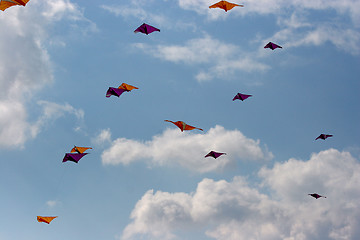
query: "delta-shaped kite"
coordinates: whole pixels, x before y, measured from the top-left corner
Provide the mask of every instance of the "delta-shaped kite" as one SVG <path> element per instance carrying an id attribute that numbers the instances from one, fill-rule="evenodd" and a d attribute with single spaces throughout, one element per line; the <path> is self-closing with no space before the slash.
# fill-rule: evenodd
<path id="1" fill-rule="evenodd" d="M 54 217 L 48 216 L 37 216 L 37 221 L 39 222 L 43 222 L 48 224 L 56 218 L 58 217 L 56 216 L 52 216 Z"/>
<path id="2" fill-rule="evenodd" d="M 159 31 L 161 30 L 157 28 L 152 26 L 145 23 L 142 24 L 142 25 L 137 28 L 134 32 L 134 33 L 138 33 L 139 32 L 143 33 L 147 35 L 155 31 L 161 32 Z"/>
<path id="3" fill-rule="evenodd" d="M 226 153 L 217 152 L 213 151 L 210 151 L 205 157 L 205 158 L 208 157 L 212 157 L 216 159 L 217 158 L 221 156 L 222 155 L 226 155 Z"/>
<path id="4" fill-rule="evenodd" d="M 240 93 L 237 93 L 233 99 L 234 102 L 236 99 L 242 100 L 240 101 L 243 101 L 248 98 L 253 96 L 251 95 L 244 94 Z"/>
<path id="5" fill-rule="evenodd" d="M 240 5 L 238 4 L 232 3 L 225 1 L 221 1 L 219 2 L 214 4 L 208 7 L 211 8 L 220 8 L 224 10 L 226 11 L 224 12 L 226 12 L 237 6 L 242 7 L 244 7 L 244 5 Z"/>
<path id="6" fill-rule="evenodd" d="M 324 140 L 330 137 L 333 137 L 333 135 L 327 134 L 320 134 L 315 140 L 321 139 Z"/>
<path id="7" fill-rule="evenodd" d="M 185 130 L 190 130 L 197 129 L 203 131 L 203 129 L 191 126 L 182 121 L 178 121 L 174 122 L 169 120 L 165 120 L 163 121 L 169 122 L 174 124 L 178 127 L 179 127 L 182 132 Z"/>
<path id="8" fill-rule="evenodd" d="M 123 83 L 117 88 L 109 87 L 108 91 L 107 89 L 106 97 L 108 98 L 112 95 L 119 97 L 124 92 L 129 92 L 134 89 L 138 89 L 137 87 L 124 83 Z"/>
<path id="9" fill-rule="evenodd" d="M 16 5 L 25 6 L 29 0 L 1 0 L 0 3 L 0 10 L 4 11 L 8 8 Z"/>
<path id="10" fill-rule="evenodd" d="M 70 153 L 77 153 L 75 152 L 80 153 L 84 153 L 86 150 L 91 149 L 93 148 L 89 147 L 83 147 L 73 146 L 75 147 L 71 149 Z"/>
<path id="11" fill-rule="evenodd" d="M 265 48 L 270 48 L 271 50 L 275 50 L 277 48 L 282 48 L 282 47 L 274 43 L 270 42 L 263 47 Z"/>
<path id="12" fill-rule="evenodd" d="M 73 162 L 78 163 L 82 157 L 83 157 L 89 153 L 66 153 L 64 157 L 62 162 L 72 161 Z"/>
<path id="13" fill-rule="evenodd" d="M 316 193 L 311 193 L 313 194 L 308 194 L 308 195 L 313 197 L 317 199 L 322 197 L 325 198 L 327 197 L 320 195 Z"/>

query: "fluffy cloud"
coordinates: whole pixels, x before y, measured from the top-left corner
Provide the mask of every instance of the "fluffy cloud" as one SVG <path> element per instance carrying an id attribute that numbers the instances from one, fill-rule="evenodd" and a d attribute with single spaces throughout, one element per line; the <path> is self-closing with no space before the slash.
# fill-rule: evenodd
<path id="1" fill-rule="evenodd" d="M 124 138 L 119 138 L 113 141 L 111 147 L 103 152 L 101 157 L 104 165 L 114 165 L 121 164 L 126 165 L 136 161 L 147 161 L 153 165 L 169 165 L 175 163 L 191 170 L 201 172 L 208 172 L 218 170 L 230 165 L 239 159 L 244 160 L 266 160 L 272 158 L 272 153 L 260 147 L 260 141 L 247 138 L 239 130 L 227 130 L 221 126 L 214 126 L 206 134 L 182 132 L 178 129 L 167 129 L 160 135 L 154 136 L 152 140 L 143 142 Z M 211 158 L 203 158 L 211 150 L 228 153 L 215 160 Z"/>
<path id="2" fill-rule="evenodd" d="M 137 239 L 141 236 L 146 236 L 150 238 L 175 239 L 185 232 L 190 233 L 194 227 L 204 229 L 204 235 L 220 240 L 257 239 L 284 239 L 288 240 L 301 239 L 357 239 L 360 233 L 358 226 L 360 222 L 360 208 L 358 187 L 360 183 L 360 163 L 347 152 L 340 152 L 334 149 L 330 149 L 313 155 L 306 161 L 291 159 L 283 163 L 276 163 L 274 167 L 260 169 L 259 174 L 262 180 L 262 186 L 250 186 L 244 177 L 236 176 L 231 183 L 223 180 L 217 181 L 209 179 L 204 179 L 199 183 L 195 192 L 189 194 L 185 193 L 172 193 L 149 190 L 137 203 L 130 216 L 132 221 L 123 231 L 122 239 Z M 306 194 L 313 192 L 318 192 L 327 196 L 327 198 L 314 199 Z"/>
<path id="3" fill-rule="evenodd" d="M 39 132 L 36 125 L 38 125 L 45 120 L 47 116 L 40 117 L 38 122 L 34 125 L 28 122 L 28 115 L 26 103 L 30 101 L 36 92 L 53 81 L 52 67 L 50 57 L 46 49 L 46 42 L 52 38 L 48 36 L 48 29 L 55 23 L 65 18 L 73 20 L 85 20 L 77 6 L 66 0 L 45 1 L 35 0 L 29 2 L 25 8 L 21 7 L 12 7 L 6 10 L 0 17 L 0 32 L 6 33 L 6 37 L 0 38 L 0 51 L 2 54 L 0 61 L 0 87 L 2 91 L 0 98 L 0 147 L 22 146 L 26 140 L 32 138 Z M 39 104 L 44 106 L 44 102 Z M 45 113 L 49 113 L 47 109 Z"/>

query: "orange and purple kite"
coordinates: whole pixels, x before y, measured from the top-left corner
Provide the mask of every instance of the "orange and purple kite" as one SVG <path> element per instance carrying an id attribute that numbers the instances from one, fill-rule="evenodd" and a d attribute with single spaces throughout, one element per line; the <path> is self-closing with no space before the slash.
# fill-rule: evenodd
<path id="1" fill-rule="evenodd" d="M 50 222 L 56 218 L 58 217 L 56 216 L 52 217 L 46 216 L 48 217 L 42 216 L 37 216 L 37 221 L 39 222 L 43 222 L 49 224 L 50 224 Z"/>
<path id="2" fill-rule="evenodd" d="M 322 197 L 325 198 L 327 197 L 323 196 L 322 196 L 316 193 L 311 193 L 313 194 L 307 194 L 317 199 Z"/>
<path id="3" fill-rule="evenodd" d="M 160 29 L 154 27 L 150 25 L 143 23 L 142 25 L 137 28 L 134 32 L 134 33 L 138 33 L 139 32 L 143 33 L 147 35 L 155 31 L 159 31 L 160 33 Z"/>
<path id="4" fill-rule="evenodd" d="M 326 134 L 321 134 L 314 140 L 323 139 L 324 140 L 328 138 L 328 137 L 332 137 L 334 135 Z"/>
<path id="5" fill-rule="evenodd" d="M 273 50 L 277 48 L 282 48 L 282 47 L 274 43 L 270 42 L 263 47 L 265 48 L 271 48 L 269 49 Z"/>
<path id="6" fill-rule="evenodd" d="M 1 0 L 0 3 L 0 10 L 5 11 L 5 9 L 6 9 L 13 6 L 18 5 L 25 6 L 29 0 Z"/>
<path id="7" fill-rule="evenodd" d="M 174 122 L 169 120 L 164 120 L 164 121 L 173 123 L 174 124 L 178 127 L 179 127 L 182 132 L 185 130 L 190 130 L 197 129 L 203 131 L 203 129 L 191 126 L 187 124 L 182 121 L 178 121 Z"/>
<path id="8" fill-rule="evenodd" d="M 248 98 L 252 96 L 252 95 L 243 94 L 239 93 L 237 93 L 233 99 L 234 102 L 236 99 L 242 100 L 240 101 L 243 101 Z"/>
<path id="9" fill-rule="evenodd" d="M 213 151 L 210 151 L 205 157 L 205 158 L 208 157 L 212 157 L 216 159 L 217 158 L 224 154 L 226 155 L 226 153 L 222 153 Z"/>
<path id="10" fill-rule="evenodd" d="M 224 10 L 226 11 L 224 12 L 226 12 L 237 6 L 242 7 L 244 7 L 244 5 L 241 5 L 232 3 L 225 1 L 221 1 L 219 2 L 214 4 L 208 7 L 211 8 L 220 8 Z"/>
<path id="11" fill-rule="evenodd" d="M 109 87 L 109 88 L 106 94 L 106 97 L 110 97 L 112 95 L 119 97 L 120 97 L 120 95 L 124 92 L 129 92 L 134 89 L 138 89 L 137 87 L 124 83 L 123 83 L 117 88 Z"/>

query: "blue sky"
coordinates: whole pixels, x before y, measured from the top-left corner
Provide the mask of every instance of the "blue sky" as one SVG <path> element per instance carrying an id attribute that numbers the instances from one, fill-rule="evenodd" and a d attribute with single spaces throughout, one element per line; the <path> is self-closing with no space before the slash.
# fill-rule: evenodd
<path id="1" fill-rule="evenodd" d="M 270 239 L 358 239 L 360 219 L 359 192 L 360 176 L 360 110 L 360 64 L 360 2 L 347 0 L 321 1 L 277 1 L 235 2 L 245 5 L 228 11 L 207 8 L 216 1 L 162 0 L 104 1 L 30 0 L 26 7 L 13 6 L 0 14 L 0 85 L 2 92 L 0 96 L 0 240 L 21 239 L 122 239 Z M 63 156 L 75 145 L 94 147 L 79 163 L 62 163 Z M 104 97 L 108 87 L 117 87 L 124 82 L 139 88 L 118 97 Z M 146 35 L 132 32 L 145 21 L 162 31 Z M 184 122 L 203 129 L 183 132 L 164 119 Z M 36 222 L 36 215 L 59 216 L 49 225 Z M 212 150 L 228 153 L 215 160 L 203 157 Z M 254 95 L 243 102 L 231 100 L 238 92 Z M 262 48 L 269 40 L 284 47 L 273 51 Z M 313 141 L 321 133 L 333 134 L 332 139 Z M 327 196 L 316 200 L 306 194 L 314 192 Z"/>

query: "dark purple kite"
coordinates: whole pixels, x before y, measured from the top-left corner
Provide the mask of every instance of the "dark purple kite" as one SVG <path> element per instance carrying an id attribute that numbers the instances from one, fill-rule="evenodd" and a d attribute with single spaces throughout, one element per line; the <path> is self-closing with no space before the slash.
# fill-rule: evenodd
<path id="1" fill-rule="evenodd" d="M 62 162 L 72 161 L 76 163 L 78 163 L 80 159 L 86 155 L 87 154 L 89 153 L 66 153 Z"/>
<path id="2" fill-rule="evenodd" d="M 313 194 L 307 194 L 317 199 L 322 197 L 325 198 L 327 197 L 323 196 L 322 196 L 316 193 L 311 193 Z"/>
<path id="3" fill-rule="evenodd" d="M 117 88 L 109 87 L 109 88 L 106 94 L 106 97 L 110 97 L 112 95 L 119 97 L 122 93 L 126 91 L 127 90 Z"/>
<path id="4" fill-rule="evenodd" d="M 217 158 L 224 154 L 226 155 L 226 153 L 222 153 L 213 151 L 210 151 L 205 157 L 205 158 L 208 157 L 212 157 L 216 159 Z"/>
<path id="5" fill-rule="evenodd" d="M 134 33 L 138 33 L 139 32 L 143 33 L 147 35 L 155 31 L 159 31 L 160 33 L 160 29 L 154 27 L 150 25 L 143 23 L 142 25 L 137 28 L 134 32 Z"/>
<path id="6" fill-rule="evenodd" d="M 273 50 L 277 48 L 282 48 L 282 47 L 278 45 L 271 42 L 267 43 L 269 44 L 266 44 L 264 48 L 271 48 L 269 49 Z"/>
<path id="7" fill-rule="evenodd" d="M 329 137 L 332 137 L 334 135 L 325 134 L 321 134 L 314 140 L 323 139 L 324 140 Z"/>
<path id="8" fill-rule="evenodd" d="M 253 96 L 252 95 L 248 95 L 239 93 L 237 93 L 235 97 L 234 96 L 233 101 L 235 101 L 237 99 L 241 100 L 242 101 L 243 101 L 249 97 Z"/>

